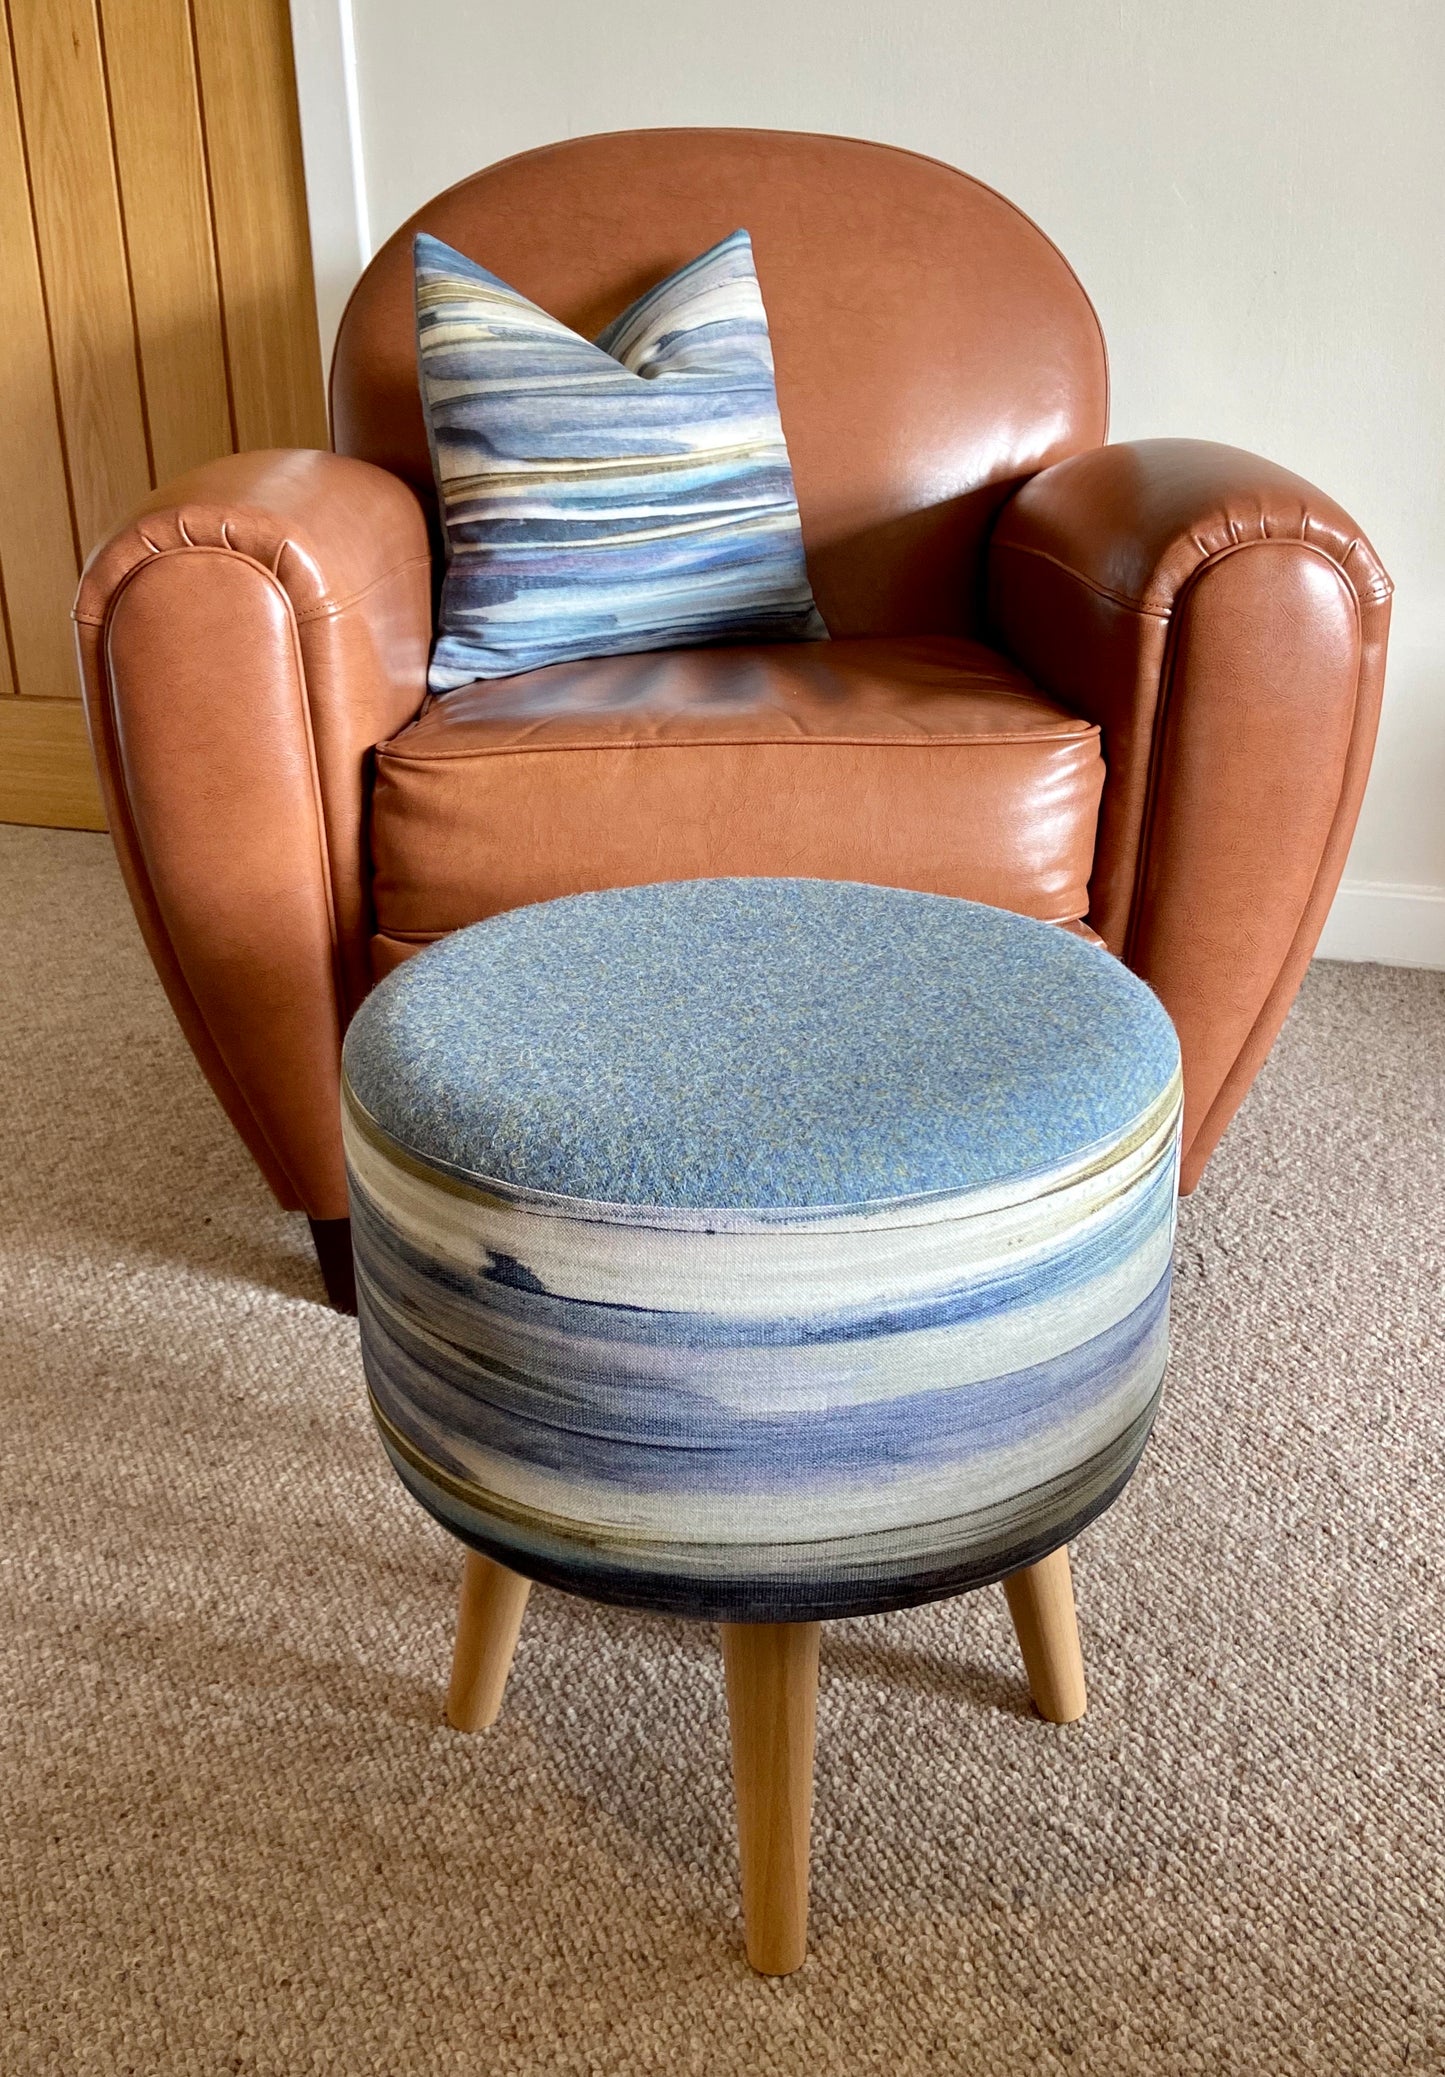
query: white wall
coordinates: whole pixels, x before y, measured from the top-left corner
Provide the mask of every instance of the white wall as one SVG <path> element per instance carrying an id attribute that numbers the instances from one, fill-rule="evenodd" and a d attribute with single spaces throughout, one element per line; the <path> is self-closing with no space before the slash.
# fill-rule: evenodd
<path id="1" fill-rule="evenodd" d="M 366 228 L 374 245 L 431 194 L 487 162 L 558 137 L 632 126 L 712 124 L 822 129 L 896 142 L 953 162 L 1001 189 L 1034 216 L 1070 257 L 1100 311 L 1113 358 L 1115 439 L 1181 432 L 1259 449 L 1320 484 L 1347 507 L 1374 541 L 1398 585 L 1384 724 L 1370 792 L 1324 951 L 1445 967 L 1445 121 L 1445 5 L 1433 0 L 1111 0 L 489 0 L 293 0 L 312 187 L 324 305 L 357 257 L 356 231 L 333 233 L 342 147 L 359 144 Z M 354 26 L 354 139 L 347 130 L 340 60 L 318 61 L 317 46 L 341 46 Z"/>

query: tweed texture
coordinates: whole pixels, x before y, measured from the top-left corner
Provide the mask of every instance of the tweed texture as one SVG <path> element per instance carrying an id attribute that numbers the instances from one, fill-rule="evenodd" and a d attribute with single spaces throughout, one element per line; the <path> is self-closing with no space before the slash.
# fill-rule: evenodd
<path id="1" fill-rule="evenodd" d="M 396 972 L 359 1011 L 345 1049 L 343 1107 L 367 1376 L 383 1439 L 404 1482 L 452 1530 L 521 1571 L 604 1600 L 726 1621 L 798 1620 L 873 1612 L 987 1583 L 1066 1542 L 1116 1496 L 1143 1449 L 1163 1381 L 1181 1097 L 1177 1042 L 1150 991 L 1100 950 L 1050 927 L 961 901 L 843 883 L 737 880 L 647 887 L 557 901 L 473 927 Z"/>
<path id="2" fill-rule="evenodd" d="M 419 374 L 448 558 L 429 682 L 434 692 L 578 658 L 727 641 L 816 639 L 827 635 L 809 587 L 794 485 L 776 400 L 770 339 L 747 234 L 741 229 L 650 290 L 590 343 L 468 258 L 423 233 L 415 241 Z"/>
<path id="3" fill-rule="evenodd" d="M 358 1390 L 357 1326 L 325 1309 L 303 1219 L 277 1210 L 200 1077 L 143 950 L 105 837 L 0 827 L 0 1083 L 11 1128 L 0 1176 L 0 1955 L 0 2065 L 13 2077 L 887 2077 L 1416 2077 L 1445 2063 L 1445 1600 L 1445 1397 L 1445 975 L 1316 964 L 1274 1054 L 1179 1222 L 1170 1391 L 1136 1478 L 1073 1552 L 1091 1711 L 1066 1729 L 1033 1717 L 1000 1591 L 824 1629 L 809 1962 L 786 1982 L 758 1979 L 743 1961 L 724 1689 L 715 1632 L 534 1591 L 500 1723 L 481 1740 L 456 1736 L 442 1718 L 458 1573 L 456 1547 L 396 1484 Z"/>
<path id="4" fill-rule="evenodd" d="M 829 880 L 724 878 L 587 894 L 513 911 L 429 947 L 373 993 L 346 1038 L 346 1077 L 358 1104 L 418 1157 L 523 1189 L 618 1205 L 797 1210 L 1015 1185 L 1124 1135 L 1177 1073 L 1178 1043 L 1163 1007 L 1120 963 L 1059 927 L 950 897 Z"/>

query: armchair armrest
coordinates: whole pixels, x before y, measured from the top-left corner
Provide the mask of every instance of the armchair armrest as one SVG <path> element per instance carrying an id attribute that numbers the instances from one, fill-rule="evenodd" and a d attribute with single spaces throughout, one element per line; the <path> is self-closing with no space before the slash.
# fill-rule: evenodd
<path id="1" fill-rule="evenodd" d="M 1373 549 L 1341 508 L 1296 475 L 1240 450 L 1205 442 L 1157 439 L 1092 450 L 1035 475 L 1004 510 L 988 548 L 988 605 L 997 639 L 1046 690 L 1101 726 L 1107 769 L 1089 919 L 1112 949 L 1156 989 L 1179 1029 L 1186 1079 L 1184 1188 L 1191 1188 L 1273 1041 L 1302 979 L 1342 872 L 1371 759 L 1382 685 L 1391 584 Z"/>
<path id="2" fill-rule="evenodd" d="M 157 491 L 89 557 L 74 612 L 88 721 L 115 845 L 144 936 L 180 1022 L 214 1090 L 282 1203 L 323 1220 L 345 1216 L 347 1198 L 336 1127 L 340 1034 L 368 982 L 369 897 L 364 847 L 369 751 L 420 709 L 431 633 L 431 571 L 426 525 L 416 496 L 394 476 L 363 462 L 308 449 L 235 455 L 200 467 Z"/>

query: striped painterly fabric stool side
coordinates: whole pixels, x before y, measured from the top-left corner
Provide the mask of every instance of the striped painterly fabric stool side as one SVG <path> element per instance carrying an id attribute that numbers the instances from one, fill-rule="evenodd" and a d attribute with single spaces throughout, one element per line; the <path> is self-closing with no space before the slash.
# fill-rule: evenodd
<path id="1" fill-rule="evenodd" d="M 1181 1099 L 1178 1045 L 1149 990 L 1106 953 L 1054 927 L 948 897 L 842 883 L 768 879 L 690 882 L 578 896 L 503 915 L 435 945 L 378 987 L 346 1039 L 343 1101 L 365 1370 L 382 1439 L 401 1480 L 450 1530 L 511 1574 L 642 1609 L 782 1629 L 924 1601 L 1037 1569 L 1116 1497 L 1144 1449 L 1164 1377 Z"/>

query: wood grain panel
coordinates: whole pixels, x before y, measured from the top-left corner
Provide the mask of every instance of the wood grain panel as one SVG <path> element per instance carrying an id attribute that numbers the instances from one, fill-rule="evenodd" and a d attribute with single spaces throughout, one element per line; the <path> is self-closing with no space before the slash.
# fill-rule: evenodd
<path id="1" fill-rule="evenodd" d="M 233 449 L 233 439 L 208 187 L 188 0 L 101 0 L 105 61 L 154 470 L 157 483 Z"/>
<path id="2" fill-rule="evenodd" d="M 7 616 L 3 636 L 0 640 L 0 700 L 11 697 L 15 694 L 16 689 L 12 667 L 10 641 Z M 3 573 L 0 573 L 0 610 L 4 607 L 3 590 Z"/>
<path id="3" fill-rule="evenodd" d="M 69 613 L 78 571 L 56 402 L 49 333 L 31 212 L 27 171 L 8 34 L 0 45 L 0 275 L 4 296 L 4 351 L 0 358 L 0 567 L 18 690 L 48 699 L 79 696 Z"/>
<path id="4" fill-rule="evenodd" d="M 104 826 L 81 715 L 69 612 L 81 559 L 152 486 L 237 447 L 327 445 L 287 0 L 0 0 L 0 290 L 4 293 L 0 390 L 0 818 L 78 827 Z"/>
<path id="5" fill-rule="evenodd" d="M 192 0 L 238 449 L 328 445 L 287 0 Z"/>
<path id="6" fill-rule="evenodd" d="M 39 246 L 47 295 L 74 516 L 82 555 L 151 485 L 125 249 L 115 177 L 98 24 L 90 0 L 10 0 L 16 67 Z"/>
<path id="7" fill-rule="evenodd" d="M 86 733 L 83 709 L 77 700 L 0 699 L 0 820 L 56 827 L 98 830 L 107 828 Z"/>

